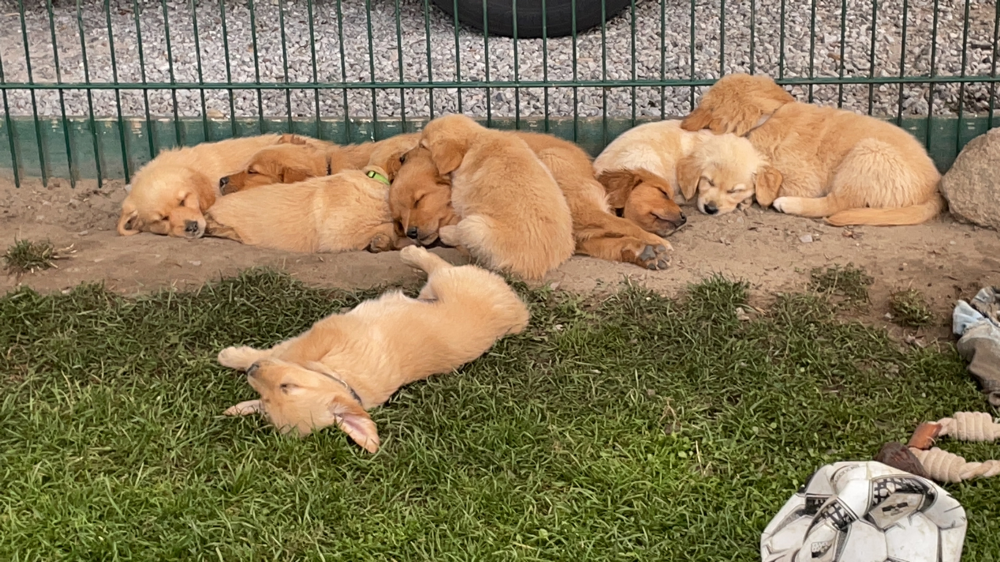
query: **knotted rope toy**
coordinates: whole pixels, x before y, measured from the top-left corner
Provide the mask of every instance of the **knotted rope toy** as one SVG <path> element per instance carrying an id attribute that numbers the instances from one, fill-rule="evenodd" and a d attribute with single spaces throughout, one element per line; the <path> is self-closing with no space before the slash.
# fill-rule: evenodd
<path id="1" fill-rule="evenodd" d="M 955 483 L 974 478 L 992 477 L 1000 474 L 1000 460 L 990 460 L 983 462 L 968 462 L 962 457 L 932 446 L 936 438 L 948 436 L 958 440 L 974 442 L 989 442 L 1000 440 L 1000 423 L 994 422 L 990 414 L 983 412 L 960 412 L 949 418 L 944 418 L 936 422 L 923 423 L 916 430 L 905 448 L 900 445 L 891 443 L 884 446 L 876 459 L 895 467 L 941 482 Z M 913 459 L 919 462 L 919 467 L 912 466 Z M 922 468 L 923 474 L 917 474 L 916 468 Z M 904 458 L 910 456 L 907 452 L 913 455 L 911 460 Z"/>

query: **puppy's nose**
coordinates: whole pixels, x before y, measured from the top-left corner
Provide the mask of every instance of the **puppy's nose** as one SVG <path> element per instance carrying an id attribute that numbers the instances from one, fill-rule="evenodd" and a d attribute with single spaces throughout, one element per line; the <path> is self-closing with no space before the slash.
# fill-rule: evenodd
<path id="1" fill-rule="evenodd" d="M 414 240 L 418 238 L 418 231 L 417 227 L 411 227 L 406 230 L 406 233 L 407 237 Z"/>
<path id="2" fill-rule="evenodd" d="M 684 213 L 680 213 L 679 218 L 679 225 L 682 225 L 686 223 L 686 217 Z"/>
<path id="3" fill-rule="evenodd" d="M 254 363 L 250 365 L 246 371 L 247 376 L 252 376 L 256 373 L 259 368 L 259 367 L 258 363 Z"/>
<path id="4" fill-rule="evenodd" d="M 713 203 L 708 203 L 704 205 L 704 209 L 707 214 L 712 215 L 717 214 L 718 210 L 717 206 Z"/>
<path id="5" fill-rule="evenodd" d="M 187 220 L 185 223 L 185 232 L 192 234 L 197 233 L 199 229 L 199 225 L 197 221 Z"/>
<path id="6" fill-rule="evenodd" d="M 219 186 L 220 188 L 224 188 L 228 185 L 229 181 L 229 177 L 227 175 L 226 177 L 222 177 L 219 181 Z"/>

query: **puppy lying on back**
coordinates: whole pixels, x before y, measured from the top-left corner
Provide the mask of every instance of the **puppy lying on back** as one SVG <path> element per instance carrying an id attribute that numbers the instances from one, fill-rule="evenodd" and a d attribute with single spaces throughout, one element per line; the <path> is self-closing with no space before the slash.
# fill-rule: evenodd
<path id="1" fill-rule="evenodd" d="M 234 346 L 220 351 L 217 361 L 224 366 L 247 372 L 248 382 L 262 398 L 238 404 L 225 411 L 226 415 L 245 415 L 261 411 L 282 433 L 295 432 L 298 436 L 335 424 L 366 450 L 373 453 L 381 446 L 377 428 L 366 411 L 382 404 L 403 385 L 437 374 L 449 372 L 485 353 L 501 337 L 522 332 L 530 317 L 524 304 L 499 276 L 472 265 L 455 267 L 423 249 L 411 245 L 400 252 L 401 260 L 428 273 L 428 281 L 416 300 L 394 290 L 375 300 L 364 302 L 349 312 L 324 318 L 303 334 L 265 350 Z"/>
<path id="2" fill-rule="evenodd" d="M 298 135 L 282 135 L 277 144 L 260 150 L 234 170 L 241 170 L 220 180 L 221 194 L 226 195 L 252 188 L 279 183 L 292 183 L 315 177 L 329 176 L 348 169 L 359 170 L 371 162 L 390 172 L 388 159 L 376 153 L 394 152 L 396 158 L 419 141 L 419 134 L 401 134 L 381 141 L 342 146 Z"/>
<path id="3" fill-rule="evenodd" d="M 915 225 L 935 217 L 946 205 L 938 190 L 940 174 L 922 144 L 908 132 L 890 123 L 844 110 L 798 102 L 769 77 L 732 73 L 722 78 L 705 93 L 697 107 L 683 122 L 683 128 L 692 131 L 707 128 L 716 133 L 732 133 L 747 137 L 756 149 L 766 156 L 783 177 L 772 189 L 757 189 L 757 200 L 764 207 L 772 205 L 781 212 L 808 217 L 825 218 L 832 225 Z"/>
<path id="4" fill-rule="evenodd" d="M 133 178 L 129 193 L 122 203 L 121 215 L 117 225 L 119 235 L 128 236 L 143 232 L 186 238 L 199 238 L 205 231 L 204 211 L 210 207 L 220 195 L 219 188 L 220 178 L 238 169 L 254 154 L 279 140 L 277 134 L 233 139 L 164 151 L 138 171 Z"/>
<path id="5" fill-rule="evenodd" d="M 734 135 L 714 135 L 707 132 L 689 132 L 681 129 L 681 120 L 648 123 L 632 128 L 615 139 L 594 161 L 594 171 L 606 189 L 613 207 L 623 209 L 623 216 L 653 232 L 673 225 L 669 211 L 673 201 L 695 202 L 700 212 L 711 215 L 729 213 L 742 204 L 751 204 L 757 185 L 768 186 L 780 184 L 781 177 L 754 149 L 750 142 Z"/>
<path id="6" fill-rule="evenodd" d="M 574 248 L 570 210 L 553 176 L 524 141 L 509 133 L 485 128 L 464 115 L 449 115 L 431 121 L 423 131 L 420 144 L 428 149 L 440 175 L 450 174 L 452 189 L 452 205 L 460 220 L 456 225 L 440 227 L 439 236 L 445 244 L 462 247 L 491 267 L 510 272 L 529 279 L 541 278 L 550 270 L 556 268 L 573 254 Z"/>
<path id="7" fill-rule="evenodd" d="M 222 197 L 206 213 L 208 235 L 236 240 L 248 245 L 298 252 L 337 252 L 367 249 L 376 252 L 395 249 L 397 240 L 388 208 L 389 179 L 380 167 L 371 166 L 363 170 L 345 170 L 331 176 L 318 177 L 290 184 L 276 184 L 243 191 Z"/>

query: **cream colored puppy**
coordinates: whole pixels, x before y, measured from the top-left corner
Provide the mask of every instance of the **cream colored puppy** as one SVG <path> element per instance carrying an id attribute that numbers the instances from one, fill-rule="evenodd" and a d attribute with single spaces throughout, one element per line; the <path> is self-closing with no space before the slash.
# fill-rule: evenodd
<path id="1" fill-rule="evenodd" d="M 237 404 L 225 411 L 226 415 L 244 415 L 262 411 L 279 430 L 305 436 L 313 430 L 336 424 L 367 451 L 375 453 L 381 444 L 376 427 L 366 411 L 382 404 L 403 385 L 454 369 L 483 355 L 501 337 L 522 332 L 530 319 L 526 306 L 498 275 L 472 265 L 456 267 L 424 249 L 412 245 L 399 252 L 403 262 L 427 272 L 428 280 L 416 300 L 394 290 L 375 300 L 366 301 L 347 313 L 332 315 L 320 321 L 303 334 L 265 350 L 234 346 L 220 351 L 217 361 L 224 366 L 247 372 L 248 382 L 262 398 Z"/>
<path id="2" fill-rule="evenodd" d="M 460 218 L 458 224 L 439 228 L 439 237 L 445 244 L 463 247 L 475 257 L 493 268 L 510 272 L 529 279 L 538 279 L 567 260 L 574 252 L 573 225 L 569 207 L 556 180 L 526 143 L 512 133 L 487 129 L 464 115 L 449 115 L 431 121 L 423 131 L 420 144 L 429 150 L 440 175 L 451 174 L 453 212 Z"/>
<path id="3" fill-rule="evenodd" d="M 671 202 L 695 203 L 700 212 L 711 215 L 728 213 L 741 205 L 751 203 L 757 186 L 781 181 L 781 177 L 753 147 L 749 141 L 735 135 L 714 135 L 707 131 L 690 132 L 682 129 L 680 120 L 669 120 L 640 125 L 625 132 L 608 145 L 594 161 L 594 172 L 608 192 L 610 201 L 620 201 L 625 217 L 638 223 L 648 230 L 657 226 L 660 221 L 676 222 Z"/>

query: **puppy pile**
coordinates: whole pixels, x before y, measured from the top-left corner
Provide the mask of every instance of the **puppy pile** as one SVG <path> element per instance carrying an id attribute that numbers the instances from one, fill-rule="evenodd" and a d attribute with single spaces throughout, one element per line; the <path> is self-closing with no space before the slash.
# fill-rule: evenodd
<path id="1" fill-rule="evenodd" d="M 671 245 L 664 239 L 687 222 L 679 204 L 693 205 L 705 215 L 720 215 L 756 202 L 784 213 L 825 219 L 832 225 L 905 225 L 926 222 L 946 208 L 938 187 L 940 175 L 922 145 L 903 129 L 868 116 L 800 103 L 768 77 L 733 74 L 718 80 L 686 119 L 643 124 L 621 134 L 595 160 L 573 143 L 545 134 L 487 129 L 465 115 L 450 115 L 431 120 L 420 133 L 401 134 L 378 142 L 344 146 L 290 134 L 234 139 L 163 152 L 137 173 L 124 200 L 117 230 L 124 236 L 143 232 L 189 238 L 223 237 L 251 245 L 297 252 L 400 251 L 402 260 L 430 274 L 418 300 L 393 293 L 317 323 L 309 332 L 265 351 L 230 347 L 218 355 L 221 364 L 244 371 L 262 399 L 233 406 L 227 414 L 264 413 L 280 428 L 306 434 L 314 428 L 336 424 L 366 449 L 376 451 L 380 440 L 366 410 L 382 403 L 403 384 L 453 369 L 480 356 L 500 337 L 523 330 L 529 318 L 525 306 L 498 275 L 475 266 L 453 267 L 420 247 L 439 243 L 457 248 L 487 268 L 527 279 L 540 279 L 576 253 L 660 270 L 669 267 Z"/>

